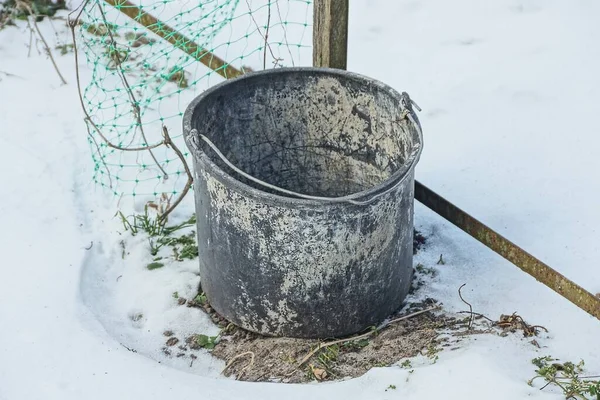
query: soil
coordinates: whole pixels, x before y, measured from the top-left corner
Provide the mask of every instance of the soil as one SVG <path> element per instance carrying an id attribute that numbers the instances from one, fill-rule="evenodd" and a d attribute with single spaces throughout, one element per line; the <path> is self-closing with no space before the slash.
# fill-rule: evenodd
<path id="1" fill-rule="evenodd" d="M 319 340 L 267 337 L 237 327 L 216 313 L 209 304 L 200 287 L 199 295 L 190 300 L 178 298 L 179 305 L 196 308 L 208 314 L 214 323 L 222 329 L 218 337 L 209 337 L 198 333 L 185 339 L 185 345 L 169 331 L 165 331 L 166 342 L 162 350 L 166 355 L 180 357 L 189 356 L 192 364 L 196 357 L 192 352 L 203 348 L 211 351 L 212 355 L 227 362 L 223 374 L 240 380 L 258 382 L 265 381 L 291 383 L 337 380 L 361 376 L 373 367 L 382 367 L 397 364 L 405 368 L 412 368 L 410 359 L 418 355 L 425 356 L 432 363 L 437 360 L 437 353 L 444 348 L 456 349 L 465 337 L 478 334 L 493 333 L 503 336 L 522 330 L 525 337 L 535 336 L 542 327 L 530 326 L 519 315 L 502 316 L 498 322 L 476 313 L 459 318 L 448 315 L 438 306 L 436 301 L 432 299 L 410 304 L 398 312 L 389 316 L 389 321 L 423 310 L 429 310 L 411 317 L 343 340 L 327 340 L 325 345 Z M 415 268 L 411 295 L 436 274 L 436 270 L 418 264 Z M 425 244 L 426 239 L 415 230 L 413 249 L 415 253 Z M 533 339 L 532 344 L 539 346 Z"/>
<path id="2" fill-rule="evenodd" d="M 347 341 L 322 348 L 303 364 L 298 364 L 321 343 L 316 340 L 266 337 L 237 328 L 222 334 L 221 339 L 212 352 L 213 356 L 225 360 L 228 366 L 223 373 L 227 376 L 235 376 L 237 380 L 252 381 L 268 381 L 294 383 L 340 379 L 360 376 L 372 368 L 392 365 L 404 359 L 421 354 L 434 358 L 436 353 L 444 346 L 448 346 L 447 339 L 439 339 L 440 333 L 446 329 L 462 330 L 466 329 L 467 320 L 449 317 L 438 311 L 429 311 L 414 317 L 389 325 L 365 338 L 357 339 L 350 337 Z M 402 314 L 408 314 L 431 307 L 436 302 L 429 300 L 423 303 L 414 304 Z M 390 319 L 398 318 L 403 315 L 393 315 Z"/>
<path id="3" fill-rule="evenodd" d="M 389 366 L 420 354 L 429 357 L 434 363 L 437 358 L 436 353 L 444 347 L 451 346 L 450 341 L 459 342 L 467 329 L 468 318 L 457 319 L 446 315 L 439 309 L 428 311 L 407 319 L 387 325 L 378 331 L 372 330 L 335 344 L 322 347 L 307 359 L 305 358 L 323 342 L 318 340 L 268 337 L 247 331 L 232 324 L 218 314 L 209 305 L 205 296 L 200 294 L 193 299 L 178 298 L 178 304 L 197 308 L 209 315 L 213 322 L 222 329 L 218 338 L 195 335 L 185 339 L 185 344 L 176 347 L 180 353 L 175 354 L 170 350 L 182 343 L 169 331 L 165 331 L 166 341 L 162 350 L 166 355 L 184 356 L 203 347 L 211 351 L 212 355 L 225 361 L 227 365 L 223 373 L 245 381 L 268 381 L 294 383 L 340 379 L 360 376 L 372 368 Z M 436 300 L 429 299 L 423 302 L 411 304 L 400 312 L 389 316 L 390 321 L 405 315 L 436 306 Z M 432 270 L 419 265 L 414 274 L 413 290 L 418 290 L 427 276 L 433 274 Z M 425 238 L 415 230 L 413 248 L 415 253 L 425 245 Z M 440 340 L 440 334 L 449 331 L 459 332 L 463 335 L 452 335 Z M 403 366 L 410 367 L 410 361 L 404 361 Z"/>

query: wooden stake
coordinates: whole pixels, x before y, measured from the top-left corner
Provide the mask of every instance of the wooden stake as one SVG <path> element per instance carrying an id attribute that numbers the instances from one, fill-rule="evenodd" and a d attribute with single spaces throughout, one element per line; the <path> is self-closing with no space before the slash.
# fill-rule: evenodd
<path id="1" fill-rule="evenodd" d="M 127 0 L 103 0 L 107 3 L 114 7 L 119 11 L 170 43 L 175 47 L 183 51 L 193 57 L 198 61 L 227 79 L 237 77 L 244 73 L 237 69 L 211 52 L 199 46 L 190 39 L 176 31 L 168 25 L 149 14 L 144 11 L 139 7 Z"/>
<path id="2" fill-rule="evenodd" d="M 347 69 L 348 18 L 349 0 L 314 0 L 313 27 L 313 66 L 318 67 L 325 67 L 341 69 Z"/>

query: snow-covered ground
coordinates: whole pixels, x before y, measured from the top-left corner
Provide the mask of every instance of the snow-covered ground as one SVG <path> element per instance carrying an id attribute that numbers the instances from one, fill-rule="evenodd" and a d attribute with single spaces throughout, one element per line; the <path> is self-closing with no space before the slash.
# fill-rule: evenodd
<path id="1" fill-rule="evenodd" d="M 168 398 L 247 399 L 374 399 L 563 398 L 557 391 L 526 385 L 535 372 L 530 359 L 543 355 L 576 361 L 583 358 L 590 374 L 600 374 L 600 323 L 417 203 L 415 224 L 428 238 L 428 247 L 414 260 L 440 272 L 424 290 L 443 303 L 448 312 L 466 309 L 456 294 L 459 286 L 466 283 L 463 293 L 476 310 L 493 318 L 516 311 L 530 322 L 547 327 L 550 333 L 539 338 L 540 350 L 518 335 L 475 337 L 457 351 L 441 352 L 438 362 L 418 367 L 412 375 L 400 367 L 377 368 L 357 379 L 334 383 L 295 385 L 238 382 L 217 376 L 223 364 L 204 355 L 190 368 L 182 362 L 161 363 L 152 334 L 164 327 L 151 317 L 161 310 L 176 329 L 185 330 L 185 317 L 196 327 L 211 328 L 202 315 L 186 314 L 158 293 L 193 293 L 193 289 L 162 278 L 188 276 L 193 282 L 194 263 L 178 263 L 177 275 L 146 274 L 140 239 L 122 235 L 113 201 L 91 183 L 92 166 L 76 92 L 72 54 L 56 58 L 69 84 L 62 87 L 48 60 L 34 51 L 27 59 L 28 34 L 12 26 L 0 32 L 0 174 L 2 228 L 0 235 L 0 400 L 59 399 L 163 399 Z M 416 178 L 594 293 L 600 292 L 598 229 L 600 214 L 598 206 L 600 159 L 597 155 L 600 139 L 596 113 L 600 110 L 600 24 L 600 3 L 594 0 L 405 1 L 355 0 L 351 2 L 349 68 L 409 92 L 422 108 L 425 147 Z M 124 325 L 128 315 L 138 312 L 146 316 L 134 324 Z M 120 267 L 130 269 L 117 288 L 109 279 L 118 279 Z M 132 253 L 122 260 L 119 240 L 125 240 Z M 136 296 L 122 296 L 124 288 L 138 288 Z M 189 201 L 178 213 L 184 219 L 191 210 Z M 127 350 L 121 343 L 141 349 L 137 354 Z M 147 341 L 141 340 L 140 329 L 149 332 Z M 442 253 L 447 264 L 435 264 Z"/>

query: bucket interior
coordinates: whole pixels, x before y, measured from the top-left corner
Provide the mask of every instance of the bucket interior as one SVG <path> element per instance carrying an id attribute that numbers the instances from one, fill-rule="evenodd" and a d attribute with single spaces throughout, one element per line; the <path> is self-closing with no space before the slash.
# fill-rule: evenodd
<path id="1" fill-rule="evenodd" d="M 285 189 L 308 195 L 334 197 L 349 195 L 372 188 L 382 183 L 414 158 L 415 151 L 421 144 L 415 129 L 402 116 L 401 98 L 397 93 L 371 80 L 352 74 L 295 70 L 289 72 L 261 73 L 228 82 L 205 94 L 195 106 L 192 115 L 191 126 L 210 139 L 231 163 L 254 177 Z M 259 190 L 274 192 L 235 173 L 206 145 L 202 145 L 205 156 L 220 168 L 237 179 Z"/>

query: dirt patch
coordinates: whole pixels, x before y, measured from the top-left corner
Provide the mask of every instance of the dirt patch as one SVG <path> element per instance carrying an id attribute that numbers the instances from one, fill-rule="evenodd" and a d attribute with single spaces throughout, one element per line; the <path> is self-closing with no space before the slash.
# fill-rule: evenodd
<path id="1" fill-rule="evenodd" d="M 316 340 L 266 337 L 234 327 L 222 333 L 220 340 L 212 352 L 213 356 L 223 359 L 227 364 L 224 374 L 245 381 L 270 381 L 292 383 L 329 380 L 360 376 L 373 367 L 389 366 L 403 359 L 413 357 L 420 354 L 434 358 L 436 353 L 446 344 L 447 339 L 439 339 L 440 333 L 445 330 L 458 330 L 466 327 L 467 320 L 449 317 L 438 311 L 428 311 L 414 317 L 391 324 L 380 330 L 362 338 L 351 337 L 339 343 L 324 347 L 317 351 L 305 362 L 299 365 L 307 356 L 322 343 Z M 415 305 L 401 314 L 389 317 L 392 319 L 424 309 L 430 308 L 435 302 L 431 300 Z"/>
<path id="2" fill-rule="evenodd" d="M 436 363 L 439 352 L 445 348 L 455 350 L 465 337 L 481 334 L 496 334 L 502 336 L 518 332 L 530 339 L 546 328 L 528 324 L 518 314 L 502 315 L 498 321 L 472 311 L 471 306 L 462 296 L 459 288 L 457 294 L 471 311 L 459 311 L 453 316 L 448 315 L 435 300 L 429 299 L 415 304 L 414 293 L 437 276 L 437 269 L 418 264 L 414 268 L 412 287 L 406 302 L 414 302 L 388 318 L 386 322 L 366 332 L 342 339 L 322 341 L 317 340 L 267 337 L 239 328 L 222 317 L 211 307 L 200 286 L 198 296 L 191 299 L 178 298 L 178 305 L 196 308 L 201 312 L 206 312 L 211 319 L 221 330 L 217 337 L 198 334 L 179 339 L 169 329 L 163 333 L 166 341 L 162 350 L 169 357 L 190 357 L 190 367 L 197 357 L 193 352 L 203 349 L 210 351 L 212 355 L 225 361 L 226 365 L 223 374 L 243 381 L 297 383 L 337 380 L 361 376 L 372 368 L 396 365 L 412 370 L 412 363 Z M 424 245 L 427 240 L 415 230 L 414 252 Z M 531 344 L 541 347 L 534 338 Z M 438 265 L 444 265 L 441 256 Z"/>
<path id="3" fill-rule="evenodd" d="M 203 334 L 195 334 L 183 340 L 177 340 L 171 331 L 164 331 L 166 342 L 162 350 L 167 356 L 190 357 L 190 367 L 196 358 L 193 352 L 203 349 L 209 350 L 213 356 L 225 361 L 226 365 L 223 374 L 242 381 L 296 383 L 337 380 L 361 376 L 372 368 L 396 365 L 409 369 L 416 360 L 418 364 L 436 362 L 440 351 L 444 349 L 455 350 L 466 337 L 482 334 L 494 334 L 502 336 L 522 332 L 523 336 L 530 339 L 546 328 L 527 324 L 518 314 L 502 315 L 499 320 L 493 320 L 483 315 L 466 311 L 458 313 L 459 317 L 448 315 L 434 299 L 428 299 L 420 303 L 412 303 L 397 313 L 392 315 L 377 328 L 343 339 L 321 341 L 317 340 L 267 337 L 242 329 L 229 322 L 214 311 L 204 295 L 200 294 L 192 300 L 186 300 L 185 305 L 207 313 L 215 324 L 222 329 L 218 336 L 207 336 Z M 423 271 L 416 271 L 416 276 L 427 277 L 431 274 Z M 530 343 L 540 347 L 534 338 Z"/>

